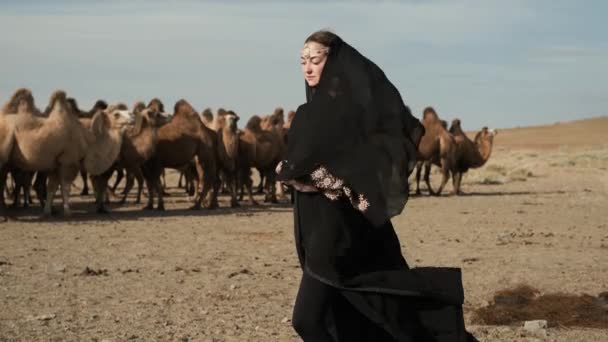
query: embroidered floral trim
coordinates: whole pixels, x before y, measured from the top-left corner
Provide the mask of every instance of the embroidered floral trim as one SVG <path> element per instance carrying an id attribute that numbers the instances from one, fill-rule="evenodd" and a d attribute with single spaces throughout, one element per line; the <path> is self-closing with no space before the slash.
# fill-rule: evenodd
<path id="1" fill-rule="evenodd" d="M 324 167 L 320 166 L 311 173 L 312 184 L 316 187 L 321 190 L 325 197 L 331 200 L 337 200 L 343 196 L 347 197 L 353 206 L 359 211 L 364 212 L 369 208 L 370 204 L 363 194 L 356 194 L 352 189 L 345 185 L 343 180 L 338 178 L 333 175 Z"/>

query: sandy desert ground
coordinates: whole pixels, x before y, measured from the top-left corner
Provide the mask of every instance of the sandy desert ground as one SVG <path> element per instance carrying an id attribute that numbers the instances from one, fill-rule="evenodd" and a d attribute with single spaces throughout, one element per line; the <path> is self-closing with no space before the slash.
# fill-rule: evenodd
<path id="1" fill-rule="evenodd" d="M 289 320 L 301 272 L 295 255 L 291 207 L 287 204 L 226 209 L 227 199 L 222 197 L 224 207 L 215 211 L 189 211 L 187 200 L 180 189 L 171 188 L 166 213 L 140 211 L 141 205 L 117 206 L 109 216 L 93 215 L 92 197 L 77 197 L 77 188 L 73 189 L 75 214 L 71 219 L 40 220 L 38 207 L 14 213 L 16 217 L 0 225 L 0 341 L 298 341 Z M 545 126 L 499 130 L 492 157 L 486 166 L 465 176 L 463 191 L 467 194 L 460 197 L 411 197 L 404 213 L 393 220 L 405 257 L 412 266 L 444 265 L 462 268 L 466 299 L 465 312 L 469 329 L 482 341 L 608 341 L 608 330 L 551 326 L 545 339 L 525 334 L 520 324 L 511 326 L 482 326 L 471 323 L 472 311 L 489 303 L 497 290 L 524 283 L 543 291 L 597 295 L 608 288 L 608 117 Z M 169 173 L 169 185 L 177 184 L 176 174 Z"/>

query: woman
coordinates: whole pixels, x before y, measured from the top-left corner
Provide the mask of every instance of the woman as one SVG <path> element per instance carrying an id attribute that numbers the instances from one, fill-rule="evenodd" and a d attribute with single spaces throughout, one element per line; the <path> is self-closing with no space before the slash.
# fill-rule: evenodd
<path id="1" fill-rule="evenodd" d="M 295 304 L 292 322 L 295 330 L 306 341 L 467 341 L 475 339 L 465 331 L 462 313 L 463 293 L 460 270 L 447 268 L 409 268 L 401 253 L 400 244 L 389 219 L 401 212 L 407 200 L 408 190 L 407 179 L 414 165 L 416 148 L 425 130 L 404 104 L 398 91 L 375 64 L 330 31 L 314 32 L 306 41 L 300 57 L 306 83 L 307 102 L 298 108 L 290 130 L 287 158 L 277 168 L 278 179 L 294 186 L 296 190 L 294 215 L 296 244 L 299 260 L 304 271 Z"/>

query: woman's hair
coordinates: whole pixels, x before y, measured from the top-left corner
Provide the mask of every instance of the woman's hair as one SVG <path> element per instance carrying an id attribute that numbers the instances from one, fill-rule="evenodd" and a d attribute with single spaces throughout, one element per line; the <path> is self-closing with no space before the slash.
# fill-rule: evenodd
<path id="1" fill-rule="evenodd" d="M 311 34 L 305 41 L 305 43 L 311 42 L 315 42 L 319 44 L 321 44 L 327 47 L 330 47 L 336 40 L 341 39 L 336 34 L 327 30 L 320 30 Z"/>

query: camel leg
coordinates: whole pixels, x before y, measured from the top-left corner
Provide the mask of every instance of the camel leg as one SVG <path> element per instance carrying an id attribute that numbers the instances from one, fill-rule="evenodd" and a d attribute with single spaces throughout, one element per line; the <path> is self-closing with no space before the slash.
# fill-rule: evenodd
<path id="1" fill-rule="evenodd" d="M 29 208 L 29 206 L 33 203 L 31 195 L 32 185 L 32 181 L 34 176 L 34 172 L 28 172 L 26 179 L 26 181 L 24 184 L 24 203 L 23 208 Z"/>
<path id="2" fill-rule="evenodd" d="M 20 205 L 21 199 L 21 189 L 23 188 L 23 184 L 25 180 L 24 173 L 23 171 L 17 170 L 12 170 L 11 174 L 14 180 L 15 184 L 12 194 L 13 200 L 13 202 L 11 206 L 12 209 L 18 209 Z"/>
<path id="3" fill-rule="evenodd" d="M 275 182 L 275 188 L 277 189 L 276 194 L 278 198 L 278 199 L 283 200 L 287 199 L 281 182 Z"/>
<path id="4" fill-rule="evenodd" d="M 271 170 L 266 172 L 265 178 L 266 180 L 265 185 L 266 191 L 265 202 L 276 203 L 278 203 L 276 195 L 276 189 L 275 185 L 274 176 L 273 178 L 274 171 Z"/>
<path id="5" fill-rule="evenodd" d="M 238 170 L 234 171 L 236 172 L 232 172 L 226 177 L 226 181 L 228 184 L 231 195 L 231 207 L 239 207 L 240 205 L 237 199 L 237 176 Z"/>
<path id="6" fill-rule="evenodd" d="M 1 208 L 3 212 L 6 207 L 5 196 L 5 192 L 7 188 L 8 172 L 7 168 L 5 167 L 0 167 L 0 210 Z"/>
<path id="7" fill-rule="evenodd" d="M 454 191 L 456 195 L 462 195 L 463 193 L 461 190 L 461 183 L 463 175 L 462 171 L 461 173 L 460 171 L 458 174 L 457 172 L 456 183 L 455 181 Z"/>
<path id="8" fill-rule="evenodd" d="M 129 168 L 126 173 L 126 183 L 122 193 L 123 196 L 119 203 L 122 204 L 126 203 L 126 202 L 128 195 L 132 189 L 134 184 L 134 177 L 133 173 Z"/>
<path id="9" fill-rule="evenodd" d="M 144 178 L 140 167 L 137 167 L 134 172 L 134 177 L 136 178 L 138 185 L 138 190 L 137 194 L 136 201 L 137 204 L 141 203 L 141 198 L 143 191 L 143 186 Z"/>
<path id="10" fill-rule="evenodd" d="M 257 169 L 260 176 L 260 180 L 258 185 L 257 186 L 256 194 L 263 194 L 265 189 L 264 184 L 264 174 L 261 170 L 256 168 Z"/>
<path id="11" fill-rule="evenodd" d="M 56 170 L 55 172 L 49 173 L 48 176 L 46 199 L 46 202 L 44 208 L 44 216 L 52 216 L 52 206 L 54 195 L 59 187 L 59 177 Z"/>
<path id="12" fill-rule="evenodd" d="M 59 173 L 59 180 L 61 184 L 61 190 L 63 206 L 63 213 L 64 217 L 69 217 L 72 215 L 70 207 L 69 198 L 70 194 L 71 186 L 74 180 L 77 176 L 79 171 L 77 168 L 60 168 Z"/>
<path id="13" fill-rule="evenodd" d="M 38 171 L 36 174 L 36 176 L 33 187 L 34 187 L 35 192 L 41 207 L 44 207 L 45 203 L 46 192 L 47 186 L 46 188 L 47 178 L 48 178 L 46 173 Z"/>
<path id="14" fill-rule="evenodd" d="M 154 189 L 156 185 L 154 184 L 154 180 L 147 177 L 145 181 L 148 192 L 148 202 L 146 206 L 145 205 L 144 210 L 153 210 L 154 208 L 153 202 L 154 200 Z"/>
<path id="15" fill-rule="evenodd" d="M 415 195 L 421 195 L 420 186 L 420 180 L 422 168 L 422 162 L 417 162 L 416 165 L 416 190 Z"/>
<path id="16" fill-rule="evenodd" d="M 178 181 L 178 188 L 182 188 L 184 187 L 182 183 L 184 176 L 184 172 L 182 171 L 181 170 L 180 175 Z"/>
<path id="17" fill-rule="evenodd" d="M 446 159 L 442 159 L 441 162 L 442 178 L 442 182 L 435 195 L 440 196 L 446 184 L 449 179 L 450 174 L 449 167 L 448 163 Z"/>
<path id="18" fill-rule="evenodd" d="M 82 190 L 80 194 L 82 196 L 89 196 L 88 175 L 86 170 L 80 170 L 81 179 L 82 179 L 83 186 Z"/>
<path id="19" fill-rule="evenodd" d="M 434 192 L 430 183 L 430 173 L 432 165 L 433 164 L 429 161 L 425 162 L 424 163 L 424 180 L 426 184 L 430 195 L 434 196 L 437 195 L 436 192 Z"/>
<path id="20" fill-rule="evenodd" d="M 115 167 L 117 168 L 113 168 L 113 170 L 116 170 L 117 176 L 113 186 L 111 188 L 113 193 L 114 192 L 115 192 L 118 186 L 124 177 L 124 169 L 120 167 Z M 123 193 L 124 195 L 124 191 L 123 189 Z"/>

